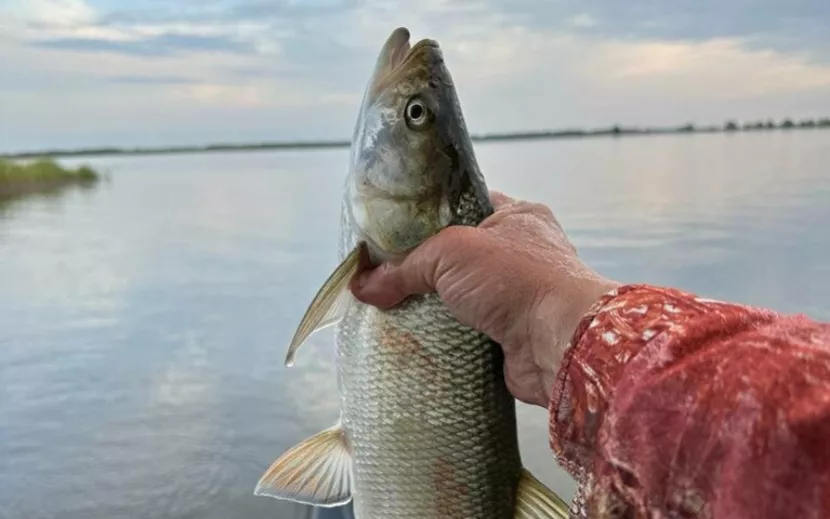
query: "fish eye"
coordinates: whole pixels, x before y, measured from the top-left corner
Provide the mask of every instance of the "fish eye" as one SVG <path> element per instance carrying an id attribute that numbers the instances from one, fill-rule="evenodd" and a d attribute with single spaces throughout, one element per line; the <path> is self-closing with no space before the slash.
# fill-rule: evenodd
<path id="1" fill-rule="evenodd" d="M 423 100 L 416 96 L 410 99 L 405 108 L 405 119 L 408 127 L 415 130 L 420 130 L 427 126 L 431 119 L 429 110 L 424 103 Z"/>

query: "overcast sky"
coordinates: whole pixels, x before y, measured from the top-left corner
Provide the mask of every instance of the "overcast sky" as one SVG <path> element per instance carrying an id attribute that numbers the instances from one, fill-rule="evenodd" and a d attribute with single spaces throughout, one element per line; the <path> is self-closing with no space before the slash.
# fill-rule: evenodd
<path id="1" fill-rule="evenodd" d="M 207 142 L 288 139 L 343 138 L 350 137 L 360 97 L 377 52 L 390 31 L 399 24 L 409 27 L 414 41 L 427 36 L 439 40 L 456 83 L 471 132 L 483 132 L 623 124 L 721 123 L 725 118 L 752 119 L 830 115 L 830 3 L 826 0 L 586 0 L 512 1 L 414 0 L 398 3 L 385 0 L 0 0 L 0 151 L 62 146 L 194 144 Z"/>

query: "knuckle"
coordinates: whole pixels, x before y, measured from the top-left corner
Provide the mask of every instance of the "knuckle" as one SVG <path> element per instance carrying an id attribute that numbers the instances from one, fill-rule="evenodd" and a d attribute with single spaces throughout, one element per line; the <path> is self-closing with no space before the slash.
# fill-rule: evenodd
<path id="1" fill-rule="evenodd" d="M 530 208 L 533 213 L 546 217 L 550 219 L 555 219 L 552 211 L 548 205 L 536 202 L 532 202 Z"/>

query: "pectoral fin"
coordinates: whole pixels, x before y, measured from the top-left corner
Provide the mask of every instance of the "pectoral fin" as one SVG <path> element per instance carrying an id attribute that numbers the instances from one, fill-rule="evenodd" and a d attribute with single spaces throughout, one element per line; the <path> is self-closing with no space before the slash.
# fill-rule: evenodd
<path id="1" fill-rule="evenodd" d="M 514 519 L 567 519 L 569 515 L 569 506 L 557 494 L 548 488 L 525 469 L 522 470 L 517 493 L 515 514 Z"/>
<path id="2" fill-rule="evenodd" d="M 295 353 L 310 335 L 326 327 L 337 323 L 345 314 L 353 298 L 348 286 L 351 280 L 358 270 L 360 262 L 361 245 L 358 245 L 338 266 L 321 287 L 306 311 L 295 333 L 289 346 L 285 362 L 286 366 L 293 366 Z"/>
<path id="3" fill-rule="evenodd" d="M 318 434 L 300 443 L 285 453 L 273 463 L 260 479 L 253 495 L 272 497 L 315 506 L 332 507 L 344 505 L 351 500 L 352 486 L 352 460 L 342 428 L 338 425 Z"/>

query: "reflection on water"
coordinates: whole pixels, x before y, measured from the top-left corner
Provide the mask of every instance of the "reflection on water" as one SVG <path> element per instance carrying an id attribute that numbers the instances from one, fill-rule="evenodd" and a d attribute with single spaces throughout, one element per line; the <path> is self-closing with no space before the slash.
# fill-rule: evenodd
<path id="1" fill-rule="evenodd" d="M 19 200 L 0 216 L 0 518 L 312 518 L 311 509 L 251 495 L 259 476 L 286 448 L 332 424 L 338 415 L 331 335 L 316 335 L 291 370 L 282 366 L 285 346 L 314 291 L 335 265 L 340 192 L 348 151 L 325 151 L 103 158 L 92 162 L 112 172 L 112 184 L 90 191 L 73 190 L 59 197 Z M 479 160 L 493 188 L 550 204 L 588 262 L 619 280 L 670 284 L 705 294 L 830 319 L 830 239 L 824 225 L 830 217 L 830 141 L 824 132 L 801 132 L 479 144 Z M 547 453 L 545 410 L 520 406 L 521 445 L 528 467 L 563 494 L 572 493 L 573 484 Z M 319 510 L 318 519 L 333 519 L 341 510 Z"/>

